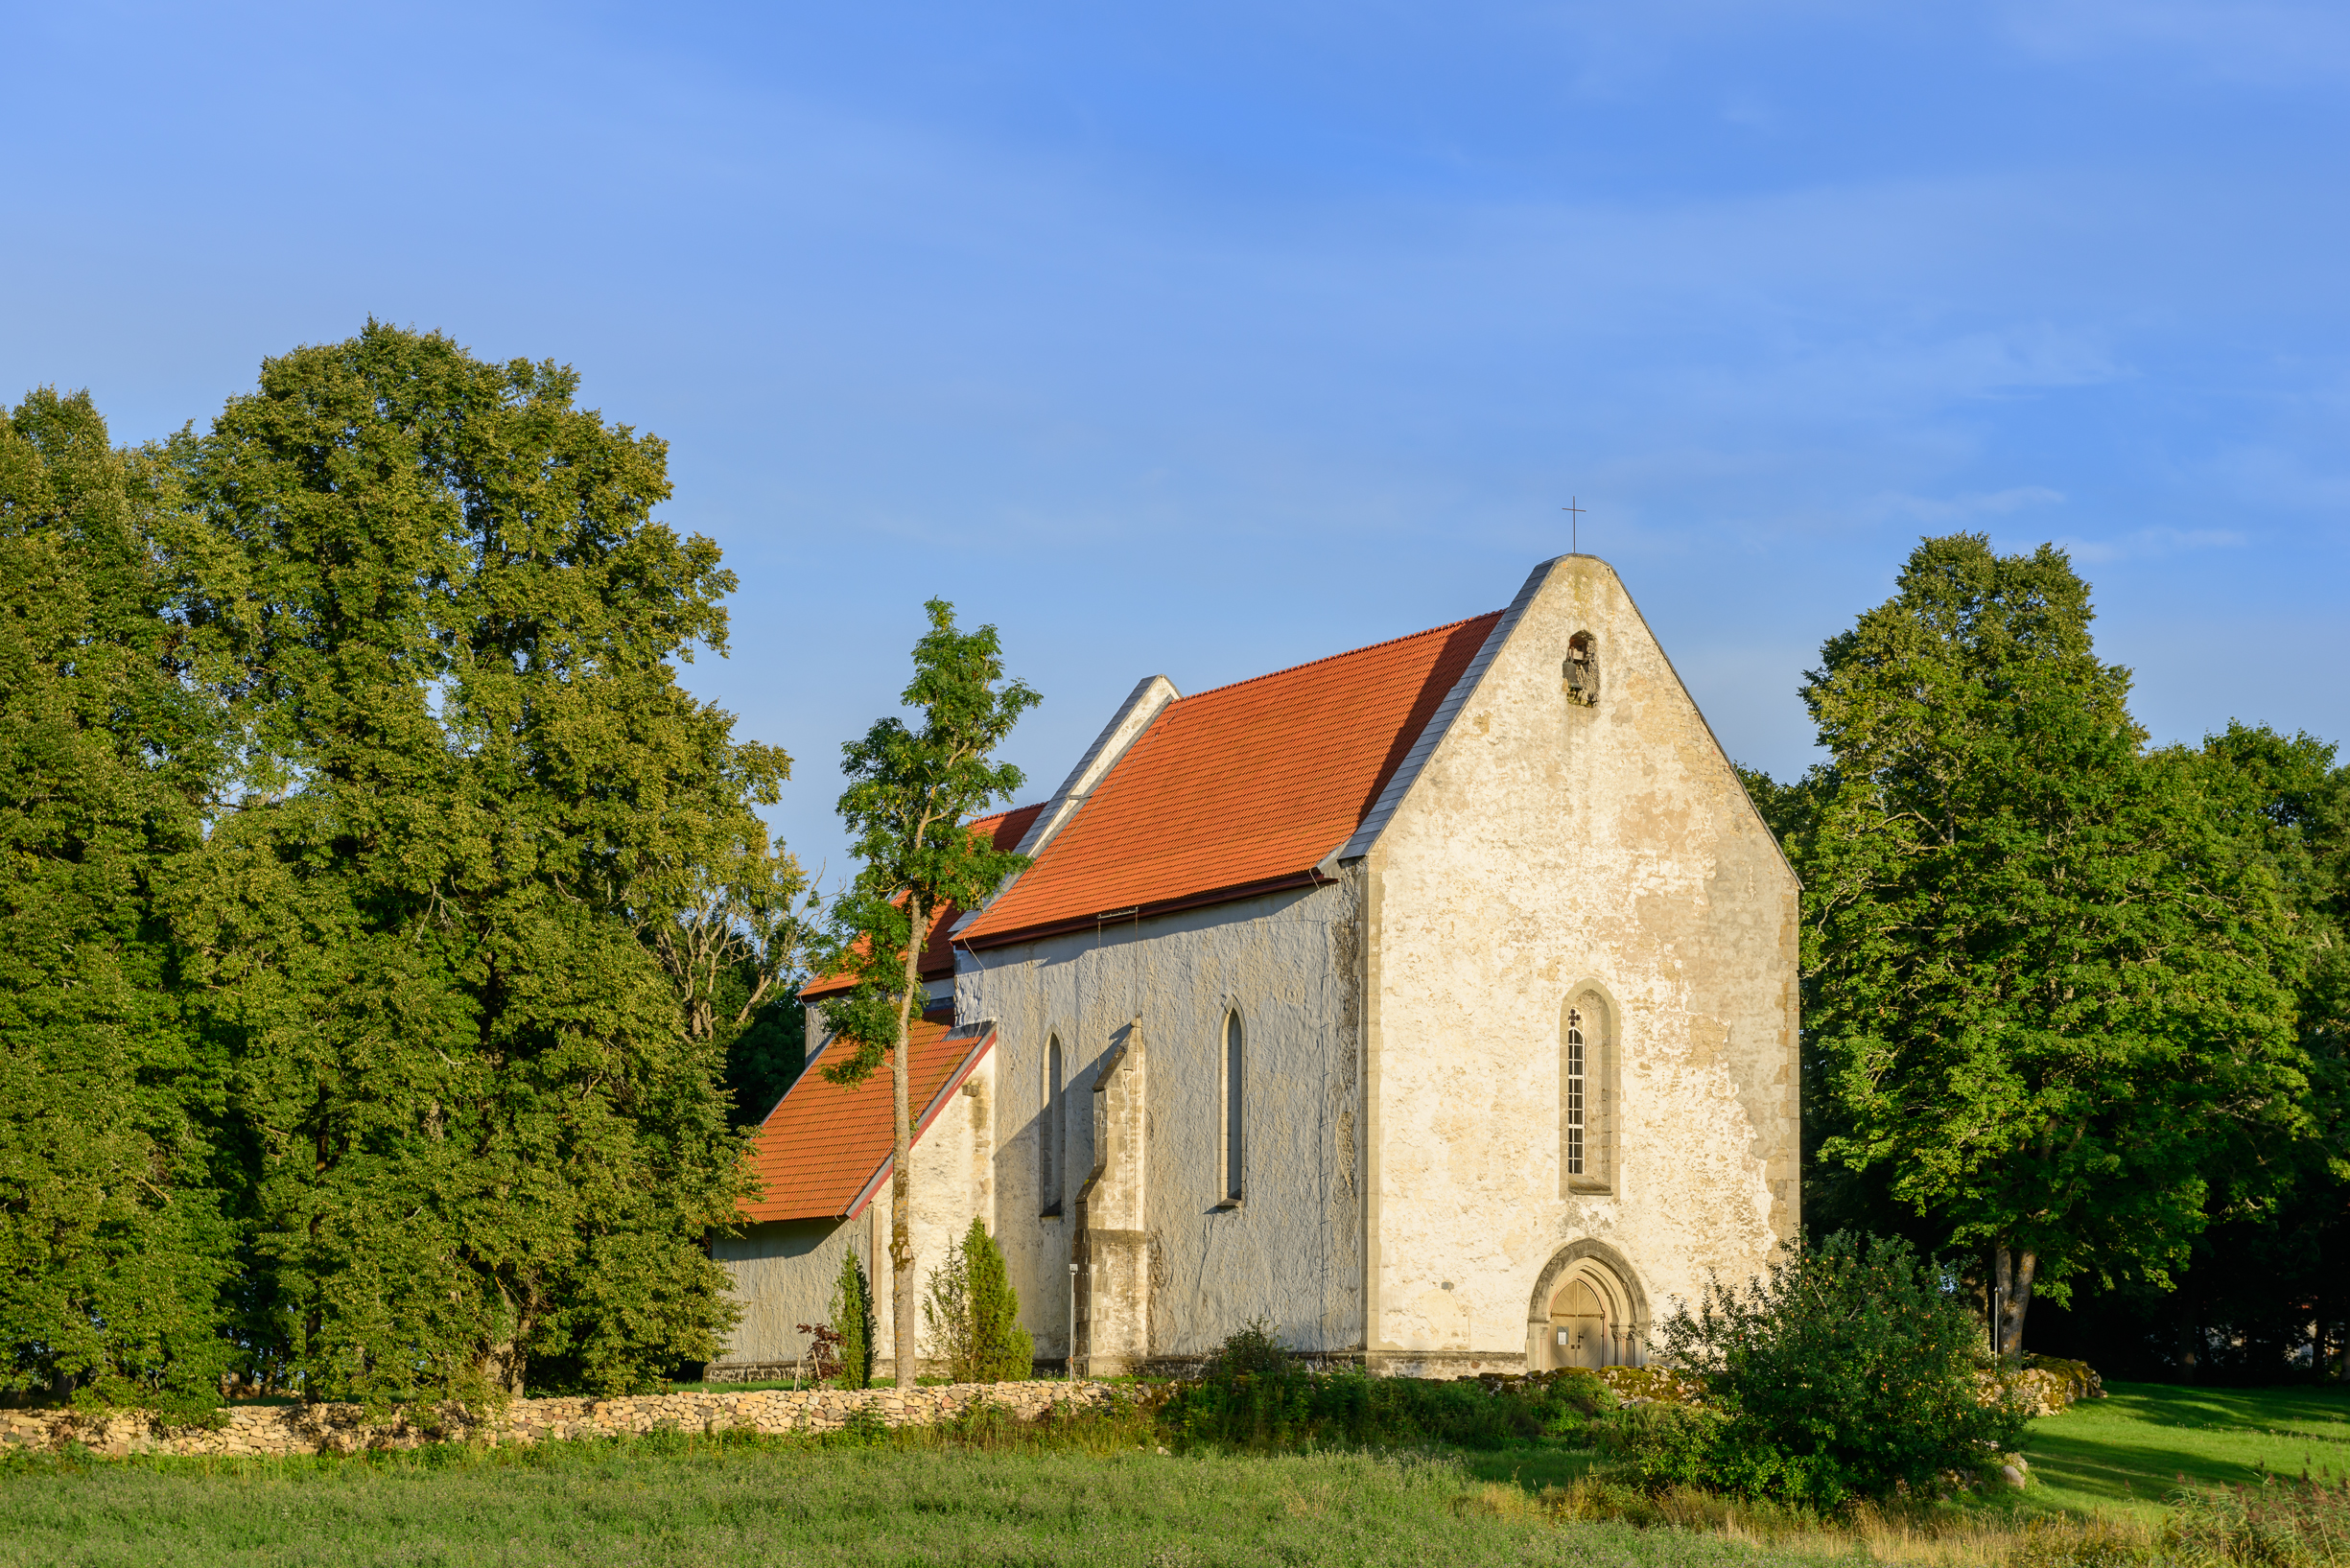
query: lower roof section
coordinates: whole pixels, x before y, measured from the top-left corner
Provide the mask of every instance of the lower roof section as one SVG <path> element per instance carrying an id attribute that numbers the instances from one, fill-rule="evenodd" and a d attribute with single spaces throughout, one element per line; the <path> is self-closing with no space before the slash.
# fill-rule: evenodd
<path id="1" fill-rule="evenodd" d="M 891 1074 L 886 1062 L 861 1084 L 846 1088 L 827 1081 L 820 1070 L 825 1056 L 846 1047 L 829 1047 L 809 1065 L 762 1124 L 749 1158 L 764 1191 L 741 1206 L 741 1218 L 751 1222 L 856 1217 L 890 1174 L 893 1139 Z M 991 1020 L 960 1025 L 933 1018 L 915 1021 L 908 1036 L 909 1102 L 916 1142 L 993 1045 L 997 1034 Z"/>

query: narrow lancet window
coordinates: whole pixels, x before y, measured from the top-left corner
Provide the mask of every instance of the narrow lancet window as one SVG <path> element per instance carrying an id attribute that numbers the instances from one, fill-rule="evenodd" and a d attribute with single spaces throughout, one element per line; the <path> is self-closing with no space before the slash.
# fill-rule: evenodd
<path id="1" fill-rule="evenodd" d="M 1062 1211 L 1062 1192 L 1065 1177 L 1064 1142 L 1065 1136 L 1063 1047 L 1056 1035 L 1048 1039 L 1043 1092 L 1044 1108 L 1040 1120 L 1039 1158 L 1040 1213 L 1046 1216 L 1058 1216 Z"/>
<path id="2" fill-rule="evenodd" d="M 1613 1191 L 1616 1156 L 1614 1115 L 1617 1082 L 1614 1034 L 1610 1003 L 1595 990 L 1579 990 L 1562 1003 L 1559 1043 L 1559 1169 L 1563 1196 Z"/>
<path id="3" fill-rule="evenodd" d="M 1236 1012 L 1228 1015 L 1225 1023 L 1223 1074 L 1224 1126 L 1222 1171 L 1222 1200 L 1228 1203 L 1238 1203 L 1243 1197 L 1244 1146 L 1244 1053 L 1242 1024 Z"/>
<path id="4" fill-rule="evenodd" d="M 1587 1092 L 1587 1059 L 1582 1014 L 1570 1008 L 1567 1018 L 1565 1064 L 1565 1106 L 1564 1126 L 1566 1172 L 1571 1179 L 1586 1176 L 1586 1145 Z"/>

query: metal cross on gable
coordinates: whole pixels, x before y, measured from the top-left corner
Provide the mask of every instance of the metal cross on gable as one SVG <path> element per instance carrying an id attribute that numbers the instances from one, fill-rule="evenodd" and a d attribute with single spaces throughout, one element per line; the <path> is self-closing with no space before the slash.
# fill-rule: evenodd
<path id="1" fill-rule="evenodd" d="M 1570 504 L 1562 510 L 1571 513 L 1571 549 L 1575 553 L 1579 553 L 1579 527 L 1580 516 L 1586 510 L 1575 503 L 1579 498 L 1570 497 Z"/>

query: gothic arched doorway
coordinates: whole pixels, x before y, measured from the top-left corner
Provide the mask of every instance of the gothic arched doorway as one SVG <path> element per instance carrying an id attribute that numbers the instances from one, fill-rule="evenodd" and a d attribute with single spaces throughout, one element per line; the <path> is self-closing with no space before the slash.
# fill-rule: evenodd
<path id="1" fill-rule="evenodd" d="M 1646 1299 L 1630 1266 L 1614 1250 L 1602 1243 L 1583 1241 L 1563 1248 L 1541 1274 L 1530 1304 L 1528 1370 L 1643 1364 L 1647 1324 Z"/>

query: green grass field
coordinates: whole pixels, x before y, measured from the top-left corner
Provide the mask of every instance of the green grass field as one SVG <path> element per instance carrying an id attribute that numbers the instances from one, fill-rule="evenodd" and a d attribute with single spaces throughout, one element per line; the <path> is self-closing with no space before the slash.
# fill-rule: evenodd
<path id="1" fill-rule="evenodd" d="M 1560 1522 L 1540 1495 L 1586 1473 L 1591 1456 L 1546 1446 L 1441 1455 L 1161 1453 L 1140 1417 L 1099 1423 L 1058 1439 L 999 1433 L 975 1446 L 908 1433 L 879 1446 L 666 1438 L 500 1451 L 444 1449 L 372 1458 L 273 1461 L 12 1461 L 0 1468 L 0 1565 L 495 1565 L 499 1568 L 864 1563 L 1180 1564 L 1639 1564 L 1661 1568 L 1775 1568 L 1835 1560 L 1999 1565 L 2032 1513 L 2120 1511 L 2150 1523 L 2177 1473 L 2207 1485 L 2257 1480 L 2262 1472 L 2331 1478 L 2350 1472 L 2350 1391 L 2218 1391 L 2117 1384 L 2109 1397 L 2033 1423 L 2028 1443 L 2035 1484 L 1925 1532 L 1779 1533 L 1776 1547 L 1712 1532 Z"/>
<path id="2" fill-rule="evenodd" d="M 2035 1502 L 2075 1511 L 2118 1510 L 2151 1519 L 2180 1475 L 2200 1486 L 2255 1483 L 2263 1473 L 2336 1481 L 2350 1473 L 2350 1389 L 2207 1390 L 2165 1385 L 2108 1384 L 2108 1396 L 2033 1422 L 2025 1447 L 2036 1482 L 2028 1495 Z"/>
<path id="3" fill-rule="evenodd" d="M 1743 1568 L 1796 1560 L 1707 1535 L 1547 1522 L 1539 1512 L 1493 1509 L 1457 1463 L 1357 1455 L 1247 1457 L 905 1449 L 787 1451 L 684 1444 L 668 1454 L 639 1444 L 555 1445 L 520 1463 L 378 1463 L 112 1464 L 0 1480 L 0 1564 L 82 1565 L 481 1565 L 484 1568 L 702 1565 L 964 1563 L 1076 1564 L 1610 1564 Z"/>

